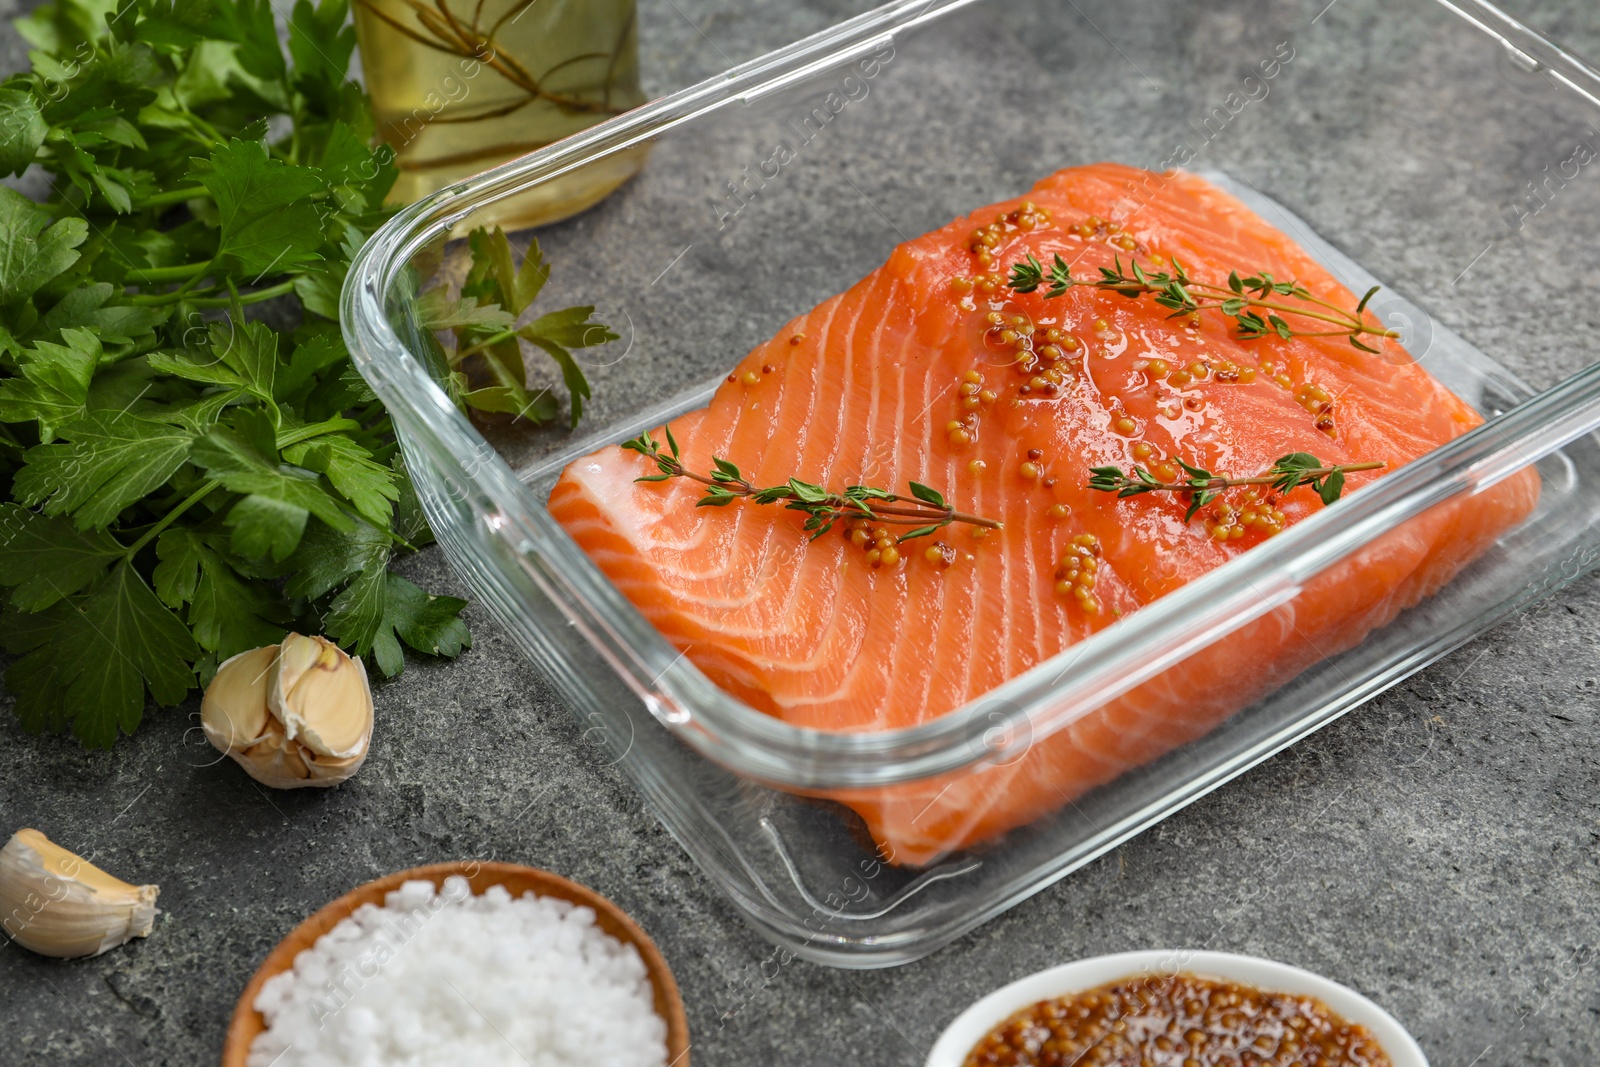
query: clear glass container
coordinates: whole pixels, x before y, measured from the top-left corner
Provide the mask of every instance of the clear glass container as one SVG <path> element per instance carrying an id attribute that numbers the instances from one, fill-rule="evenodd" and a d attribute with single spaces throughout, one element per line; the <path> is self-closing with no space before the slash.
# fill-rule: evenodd
<path id="1" fill-rule="evenodd" d="M 555 683 L 680 842 L 761 933 L 803 957 L 850 968 L 895 965 L 928 953 L 1169 815 L 1592 567 L 1600 553 L 1600 379 L 1586 309 L 1600 262 L 1600 186 L 1587 171 L 1600 75 L 1486 3 L 1425 0 L 1193 4 L 1183 0 L 1139 0 L 1087 12 L 1049 0 L 918 0 L 889 5 L 426 199 L 374 236 L 354 265 L 344 295 L 344 332 L 362 372 L 390 407 L 438 540 L 469 585 Z M 879 266 L 898 241 L 1026 188 L 1056 168 L 1104 159 L 1209 172 L 1290 234 L 1356 291 L 1383 280 L 1377 310 L 1427 368 L 1491 420 L 965 706 L 915 729 L 837 734 L 791 727 L 724 694 L 646 622 L 544 509 L 549 488 L 568 461 L 702 405 L 733 363 L 795 316 Z M 1347 650 L 1261 681 L 1264 696 L 1208 734 L 998 838 L 917 867 L 886 862 L 839 798 L 908 801 L 1017 764 L 1096 708 L 1292 613 L 1298 597 L 1442 508 L 1454 508 L 1532 464 L 1543 484 L 1538 511 L 1440 590 Z M 593 302 L 624 339 L 587 353 L 595 398 L 582 429 L 475 430 L 431 379 L 415 301 L 445 243 L 506 200 L 650 146 L 651 166 L 596 212 L 541 232 L 552 303 Z"/>

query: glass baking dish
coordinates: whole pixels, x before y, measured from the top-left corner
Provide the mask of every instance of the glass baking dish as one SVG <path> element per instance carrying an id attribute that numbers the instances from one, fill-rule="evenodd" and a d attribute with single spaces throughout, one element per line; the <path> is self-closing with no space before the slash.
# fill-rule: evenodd
<path id="1" fill-rule="evenodd" d="M 1089 10 L 1051 0 L 893 3 L 434 195 L 404 211 L 365 245 L 343 291 L 344 333 L 361 371 L 391 410 L 425 509 L 454 567 L 567 699 L 687 850 L 764 936 L 809 959 L 846 967 L 892 966 L 931 952 L 1284 748 L 1595 565 L 1600 513 L 1600 379 L 1583 310 L 1600 267 L 1600 193 L 1587 182 L 1600 75 L 1487 3 L 1384 0 L 1193 4 L 1183 0 L 1142 0 Z M 1281 227 L 1357 292 L 1379 279 L 1387 286 L 1373 306 L 1427 368 L 1491 421 L 963 707 L 914 729 L 836 734 L 792 727 L 720 691 L 618 592 L 543 507 L 566 463 L 703 405 L 730 366 L 784 323 L 879 266 L 897 242 L 1028 187 L 1055 168 L 1105 159 L 1207 172 Z M 952 782 L 1010 767 L 1080 717 L 1278 612 L 1362 551 L 1534 464 L 1542 484 L 1539 510 L 1443 588 L 1348 650 L 1313 663 L 1210 733 L 998 838 L 915 866 L 888 862 L 838 797 L 934 797 Z M 416 297 L 438 280 L 456 239 L 502 201 L 647 146 L 651 158 L 642 175 L 592 212 L 538 233 L 552 272 L 542 307 L 592 302 L 624 338 L 586 353 L 594 397 L 580 431 L 500 425 L 481 433 L 435 384 Z"/>

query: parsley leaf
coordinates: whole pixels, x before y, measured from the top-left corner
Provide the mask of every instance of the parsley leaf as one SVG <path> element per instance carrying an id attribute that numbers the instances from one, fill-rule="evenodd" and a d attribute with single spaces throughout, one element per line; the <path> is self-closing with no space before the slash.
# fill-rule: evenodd
<path id="1" fill-rule="evenodd" d="M 197 161 L 194 170 L 200 182 L 213 196 L 220 219 L 221 237 L 215 259 L 231 261 L 243 275 L 262 275 L 275 270 L 281 272 L 319 260 L 316 250 L 322 242 L 321 218 L 316 208 L 304 199 L 323 190 L 319 176 L 308 168 L 296 167 L 269 157 L 262 141 L 234 139 L 213 151 L 205 164 Z"/>
<path id="2" fill-rule="evenodd" d="M 167 606 L 177 608 L 188 602 L 187 620 L 197 643 L 222 661 L 242 651 L 281 641 L 286 630 L 268 620 L 273 613 L 272 594 L 264 583 L 242 577 L 197 533 L 186 528 L 164 532 L 156 544 L 161 561 L 154 572 L 155 591 Z"/>
<path id="3" fill-rule="evenodd" d="M 177 702 L 230 654 L 278 640 L 285 631 L 326 632 L 391 675 L 403 669 L 405 649 L 450 657 L 469 645 L 460 599 L 432 595 L 390 571 L 397 554 L 432 541 L 388 416 L 352 362 L 336 325 L 339 295 L 353 257 L 393 210 L 384 202 L 398 174 L 359 87 L 347 78 L 355 42 L 346 0 L 295 0 L 281 40 L 270 0 L 48 0 L 19 22 L 32 67 L 0 82 L 0 174 L 42 168 L 52 191 L 43 206 L 0 186 L 0 487 L 0 642 L 17 656 L 5 676 L 22 723 L 32 730 L 73 730 L 86 744 L 107 745 L 137 725 L 147 701 Z M 551 271 L 535 241 L 522 256 L 500 230 L 478 230 L 459 245 L 461 287 L 420 298 L 430 367 L 466 407 L 546 422 L 559 416 L 563 388 L 575 420 L 590 392 L 574 351 L 615 337 L 587 308 L 535 309 Z"/>
<path id="4" fill-rule="evenodd" d="M 87 223 L 81 218 L 64 218 L 53 223 L 51 215 L 9 188 L 0 187 L 0 305 L 14 305 L 27 300 L 46 283 L 76 263 L 81 254 L 78 250 L 88 235 Z"/>
<path id="5" fill-rule="evenodd" d="M 399 499 L 394 470 L 372 460 L 372 454 L 349 437 L 338 435 L 326 435 L 285 449 L 283 455 L 286 460 L 301 467 L 324 474 L 333 486 L 364 517 L 377 526 L 389 528 L 393 503 Z"/>
<path id="6" fill-rule="evenodd" d="M 409 581 L 380 567 L 363 570 L 336 599 L 326 620 L 328 633 L 342 644 L 351 644 L 361 656 L 370 651 L 380 670 L 388 677 L 400 673 L 405 664 L 400 641 L 423 653 L 454 656 L 470 644 L 470 635 L 458 614 L 467 602 L 453 597 L 431 596 Z"/>
<path id="7" fill-rule="evenodd" d="M 257 409 L 248 409 L 235 416 L 231 425 L 219 425 L 195 443 L 190 459 L 231 492 L 244 494 L 223 519 L 233 530 L 234 548 L 247 557 L 271 556 L 275 561 L 285 559 L 297 546 L 309 514 L 337 529 L 349 529 L 354 525 L 315 473 L 280 463 L 271 425 Z"/>
<path id="8" fill-rule="evenodd" d="M 537 239 L 532 239 L 519 267 L 507 235 L 499 228 L 474 230 L 467 239 L 473 259 L 456 299 L 437 288 L 419 298 L 419 317 L 433 331 L 453 331 L 454 355 L 441 354 L 446 371 L 440 376 L 449 393 L 468 409 L 509 414 L 537 424 L 552 420 L 559 411 L 558 400 L 548 388 L 529 388 L 528 373 L 519 339 L 546 353 L 556 365 L 568 394 L 571 425 L 576 428 L 591 392 L 587 379 L 570 350 L 608 343 L 619 338 L 607 325 L 593 318 L 593 306 L 575 306 L 543 314 L 520 328 L 513 325 L 543 290 L 550 272 Z"/>
<path id="9" fill-rule="evenodd" d="M 48 517 L 10 502 L 0 506 L 0 585 L 11 586 L 10 605 L 24 612 L 37 612 L 80 590 L 100 577 L 113 561 L 127 554 L 122 545 L 103 531 L 78 532 L 66 519 Z"/>
<path id="10" fill-rule="evenodd" d="M 32 95 L 17 89 L 0 88 L 0 174 L 16 174 L 24 170 L 33 160 L 49 129 L 37 102 Z"/>
<path id="11" fill-rule="evenodd" d="M 41 442 L 52 441 L 60 424 L 82 413 L 87 402 L 90 384 L 102 350 L 94 334 L 82 329 L 70 328 L 60 331 L 63 344 L 42 341 L 19 354 L 18 367 L 21 376 L 0 381 L 0 420 L 11 422 L 37 421 Z"/>
<path id="12" fill-rule="evenodd" d="M 194 382 L 237 387 L 271 404 L 273 397 L 274 378 L 278 367 L 276 334 L 260 322 L 239 323 L 231 318 L 223 322 L 212 322 L 207 329 L 209 347 L 185 352 L 153 352 L 147 361 L 153 368 Z"/>
<path id="13" fill-rule="evenodd" d="M 26 452 L 24 465 L 15 477 L 13 491 L 18 500 L 30 506 L 41 505 L 44 515 L 71 515 L 78 529 L 104 528 L 112 524 L 123 510 L 163 485 L 187 458 L 194 438 L 187 430 L 120 412 L 95 412 L 66 422 L 58 429 L 62 442 L 38 445 Z"/>
<path id="14" fill-rule="evenodd" d="M 6 673 L 6 684 L 16 696 L 16 710 L 24 725 L 34 730 L 70 728 L 86 746 L 109 748 L 119 733 L 131 733 L 142 719 L 146 687 L 158 704 L 174 704 L 181 701 L 195 682 L 191 664 L 197 650 L 189 630 L 159 599 L 130 563 L 123 561 L 89 593 L 69 597 L 38 613 L 9 612 L 0 617 L 0 641 L 8 651 L 21 656 Z"/>

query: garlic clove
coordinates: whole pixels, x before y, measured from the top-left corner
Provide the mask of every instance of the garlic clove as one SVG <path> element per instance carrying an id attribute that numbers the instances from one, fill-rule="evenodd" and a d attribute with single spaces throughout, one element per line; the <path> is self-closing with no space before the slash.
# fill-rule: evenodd
<path id="1" fill-rule="evenodd" d="M 211 743 L 236 761 L 257 781 L 277 789 L 336 785 L 354 775 L 365 760 L 373 724 L 373 703 L 363 665 L 323 638 L 290 633 L 279 646 L 269 646 L 232 657 L 219 668 L 202 702 L 202 724 Z"/>
<path id="2" fill-rule="evenodd" d="M 287 738 L 298 741 L 316 755 L 344 761 L 364 756 L 373 727 L 373 702 L 362 662 L 347 655 L 337 645 L 320 637 L 306 637 L 291 633 L 285 638 L 280 650 L 279 665 L 270 688 L 267 702 L 273 715 L 283 724 Z"/>
<path id="3" fill-rule="evenodd" d="M 62 958 L 94 956 L 151 932 L 159 886 L 134 886 L 121 881 L 52 842 L 36 829 L 21 829 L 0 850 L 0 926 L 21 946 L 43 955 Z"/>
<path id="4" fill-rule="evenodd" d="M 263 784 L 277 788 L 296 788 L 310 784 L 310 773 L 304 761 L 301 746 L 287 738 L 282 724 L 270 716 L 261 739 L 235 757 L 251 776 Z"/>
<path id="5" fill-rule="evenodd" d="M 220 751 L 233 755 L 249 750 L 266 735 L 271 716 L 268 706 L 268 693 L 279 655 L 279 646 L 273 645 L 234 655 L 222 664 L 204 694 L 201 711 L 202 727 L 207 737 Z"/>

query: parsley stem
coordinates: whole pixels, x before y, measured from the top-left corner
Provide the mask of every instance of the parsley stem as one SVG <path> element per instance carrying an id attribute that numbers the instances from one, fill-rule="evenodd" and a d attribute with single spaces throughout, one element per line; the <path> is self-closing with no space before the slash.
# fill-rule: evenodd
<path id="1" fill-rule="evenodd" d="M 281 450 L 310 439 L 331 433 L 362 430 L 361 424 L 351 419 L 337 418 L 327 421 L 308 425 L 278 436 L 275 443 L 277 448 Z"/>
<path id="2" fill-rule="evenodd" d="M 216 261 L 212 259 L 205 264 L 200 271 L 196 273 L 187 280 L 183 282 L 175 292 L 176 295 L 186 294 L 196 286 L 200 279 L 208 274 L 211 266 Z"/>
<path id="3" fill-rule="evenodd" d="M 226 298 L 199 298 L 189 301 L 198 307 L 221 307 L 232 306 L 236 303 L 242 306 L 261 302 L 283 296 L 293 292 L 295 281 L 291 279 L 270 287 Z"/>
<path id="4" fill-rule="evenodd" d="M 257 303 L 287 295 L 294 291 L 294 280 L 290 279 L 273 286 L 237 296 L 188 298 L 183 289 L 167 293 L 135 296 L 127 298 L 126 303 L 138 306 L 164 306 L 186 300 L 196 307 L 204 308 L 227 307 Z"/>
<path id="5" fill-rule="evenodd" d="M 456 354 L 452 362 L 459 362 L 471 356 L 517 336 L 516 328 L 510 328 L 502 331 L 472 345 Z"/>
<path id="6" fill-rule="evenodd" d="M 130 278 L 140 284 L 158 284 L 188 280 L 202 275 L 211 267 L 211 260 L 205 262 L 144 269 L 133 269 L 128 272 Z"/>
<path id="7" fill-rule="evenodd" d="M 131 562 L 138 553 L 150 542 L 186 511 L 214 490 L 220 486 L 221 482 L 209 481 L 197 489 L 164 516 L 134 543 L 126 552 L 124 558 Z"/>
<path id="8" fill-rule="evenodd" d="M 204 186 L 190 186 L 159 193 L 132 203 L 132 210 L 137 211 L 180 203 L 187 200 L 211 195 Z"/>

